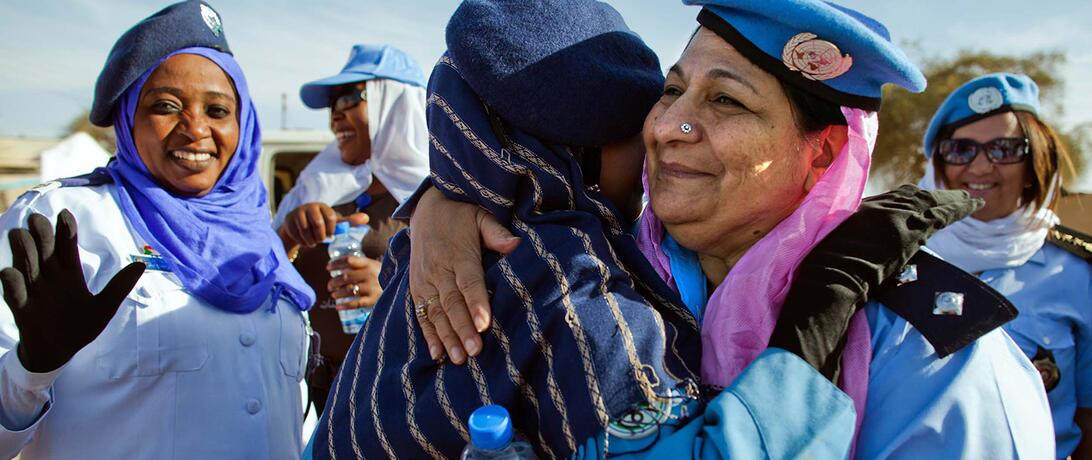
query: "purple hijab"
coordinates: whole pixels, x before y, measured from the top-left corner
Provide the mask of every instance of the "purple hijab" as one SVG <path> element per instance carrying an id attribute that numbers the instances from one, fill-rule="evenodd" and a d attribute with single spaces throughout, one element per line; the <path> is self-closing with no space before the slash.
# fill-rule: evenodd
<path id="1" fill-rule="evenodd" d="M 315 300 L 314 293 L 288 261 L 281 242 L 271 228 L 265 187 L 258 173 L 261 144 L 259 123 L 243 72 L 232 56 L 209 48 L 194 47 L 177 50 L 167 55 L 132 84 L 120 99 L 114 113 L 114 124 L 117 140 L 117 156 L 106 168 L 116 184 L 122 213 L 143 239 L 162 255 L 168 265 L 188 291 L 217 308 L 234 313 L 248 313 L 259 309 L 271 295 L 271 312 L 280 296 L 284 296 L 301 310 L 308 310 Z M 217 64 L 233 82 L 238 99 L 239 142 L 233 157 L 210 192 L 202 197 L 177 196 L 160 185 L 141 160 L 132 137 L 135 110 L 144 84 L 157 66 L 176 54 L 190 54 L 202 56 Z"/>

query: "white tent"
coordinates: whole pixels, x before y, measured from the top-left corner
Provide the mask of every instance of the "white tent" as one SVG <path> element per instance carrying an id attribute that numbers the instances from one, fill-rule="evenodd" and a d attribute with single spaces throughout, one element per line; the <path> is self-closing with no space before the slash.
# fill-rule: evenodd
<path id="1" fill-rule="evenodd" d="M 56 145 L 41 153 L 40 173 L 42 182 L 89 173 L 96 168 L 107 164 L 111 156 L 88 134 L 84 132 L 77 132 L 64 139 Z"/>

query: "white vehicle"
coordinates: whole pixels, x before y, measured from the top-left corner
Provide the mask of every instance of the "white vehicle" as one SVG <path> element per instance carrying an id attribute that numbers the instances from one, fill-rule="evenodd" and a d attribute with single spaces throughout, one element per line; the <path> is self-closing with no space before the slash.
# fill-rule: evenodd
<path id="1" fill-rule="evenodd" d="M 262 133 L 263 140 L 262 157 L 260 163 L 260 174 L 266 186 L 270 202 L 270 212 L 274 213 L 282 197 L 292 188 L 298 175 L 317 153 L 335 139 L 329 130 L 283 130 L 281 131 L 266 131 Z"/>

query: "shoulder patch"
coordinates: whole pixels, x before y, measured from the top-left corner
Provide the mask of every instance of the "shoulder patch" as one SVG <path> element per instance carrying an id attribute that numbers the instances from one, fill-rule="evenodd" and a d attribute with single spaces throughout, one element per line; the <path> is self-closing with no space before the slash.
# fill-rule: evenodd
<path id="1" fill-rule="evenodd" d="M 32 192 L 40 194 L 43 194 L 58 188 L 62 186 L 60 180 L 51 180 L 53 181 L 44 182 L 37 185 L 31 188 L 27 191 L 28 193 Z"/>
<path id="2" fill-rule="evenodd" d="M 1083 233 L 1071 228 L 1060 225 L 1056 225 L 1049 231 L 1047 241 L 1048 242 L 1079 257 L 1087 262 L 1092 263 L 1092 236 Z"/>
<path id="3" fill-rule="evenodd" d="M 113 179 L 105 168 L 100 167 L 89 173 L 77 176 L 67 178 L 59 179 L 53 182 L 59 183 L 61 187 L 74 187 L 95 186 L 113 183 Z"/>
<path id="4" fill-rule="evenodd" d="M 874 298 L 915 327 L 930 342 L 941 359 L 957 351 L 1017 316 L 1017 310 L 1005 297 L 974 276 L 924 251 L 920 251 L 909 260 L 907 267 L 913 265 L 916 270 L 916 278 L 893 277 L 886 280 Z"/>

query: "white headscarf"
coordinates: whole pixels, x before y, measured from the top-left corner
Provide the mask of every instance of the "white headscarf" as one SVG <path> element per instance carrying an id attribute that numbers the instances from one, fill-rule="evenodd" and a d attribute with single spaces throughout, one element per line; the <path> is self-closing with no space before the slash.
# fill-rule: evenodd
<path id="1" fill-rule="evenodd" d="M 273 224 L 275 229 L 281 226 L 288 212 L 306 203 L 320 202 L 332 205 L 349 202 L 370 186 L 374 174 L 398 202 L 406 200 L 429 173 L 428 158 L 428 133 L 425 121 L 425 89 L 385 78 L 366 81 L 368 120 L 372 151 L 371 158 L 359 165 L 348 165 L 342 161 L 336 141 L 324 148 L 301 172 L 295 185 L 281 200 Z"/>
<path id="2" fill-rule="evenodd" d="M 927 241 L 927 246 L 947 261 L 970 273 L 976 273 L 988 270 L 1023 266 L 1042 247 L 1051 228 L 1059 223 L 1059 218 L 1045 206 L 1036 212 L 1031 204 L 1020 207 L 1008 216 L 984 222 L 969 216 L 937 232 Z M 936 179 L 934 166 L 931 159 L 926 165 L 925 173 L 919 184 L 920 188 L 932 190 L 944 188 L 943 182 Z M 1058 187 L 1058 174 L 1052 179 L 1046 203 L 1050 203 Z"/>

